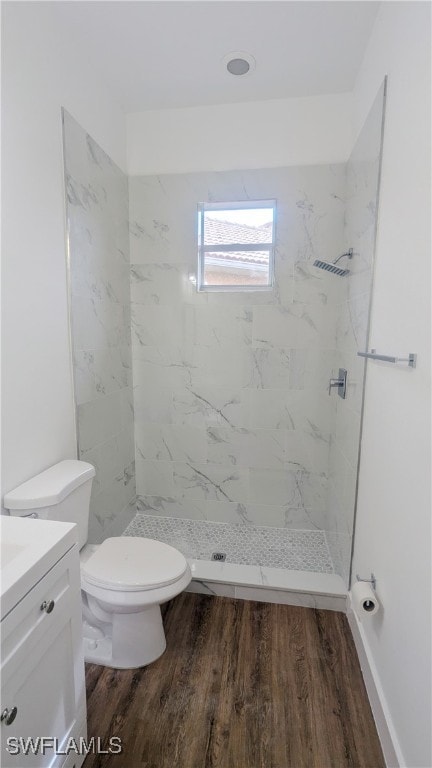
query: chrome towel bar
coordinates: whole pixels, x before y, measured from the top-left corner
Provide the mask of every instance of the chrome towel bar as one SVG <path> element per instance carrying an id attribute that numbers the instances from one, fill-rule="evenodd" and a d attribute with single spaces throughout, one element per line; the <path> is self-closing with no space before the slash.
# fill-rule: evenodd
<path id="1" fill-rule="evenodd" d="M 392 363 L 407 363 L 409 367 L 414 368 L 416 367 L 417 355 L 414 353 L 409 353 L 408 358 L 401 358 L 394 356 L 390 356 L 386 355 L 378 354 L 374 348 L 369 352 L 358 352 L 357 355 L 363 357 L 370 359 L 382 361 Z"/>

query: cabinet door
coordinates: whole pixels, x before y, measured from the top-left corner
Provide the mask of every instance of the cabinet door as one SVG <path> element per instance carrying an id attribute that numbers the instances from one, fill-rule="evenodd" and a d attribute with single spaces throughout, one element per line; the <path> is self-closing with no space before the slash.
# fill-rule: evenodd
<path id="1" fill-rule="evenodd" d="M 2 721 L 2 767 L 59 766 L 65 762 L 64 746 L 70 734 L 75 735 L 77 713 L 81 718 L 85 701 L 84 667 L 82 655 L 81 622 L 81 607 L 78 554 L 74 546 L 13 610 L 2 622 L 2 710 L 17 707 L 16 719 L 9 725 Z M 48 612 L 40 606 L 51 601 L 55 602 L 53 610 Z M 43 748 L 39 737 L 46 737 L 54 740 Z"/>

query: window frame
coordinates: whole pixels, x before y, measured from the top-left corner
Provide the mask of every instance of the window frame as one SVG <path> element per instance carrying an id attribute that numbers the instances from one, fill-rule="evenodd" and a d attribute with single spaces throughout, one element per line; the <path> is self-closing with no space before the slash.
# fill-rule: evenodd
<path id="1" fill-rule="evenodd" d="M 275 280 L 274 270 L 276 238 L 277 199 L 267 199 L 265 200 L 231 201 L 217 202 L 204 202 L 198 203 L 198 251 L 197 292 L 240 292 L 269 291 L 273 289 Z M 249 243 L 237 243 L 210 245 L 204 246 L 204 228 L 205 212 L 210 211 L 221 211 L 257 209 L 265 209 L 273 209 L 273 217 L 270 242 L 253 244 Z M 216 251 L 220 253 L 239 252 L 253 252 L 265 250 L 269 252 L 268 281 L 267 285 L 241 285 L 237 284 L 231 285 L 208 285 L 204 284 L 205 260 L 205 254 Z"/>

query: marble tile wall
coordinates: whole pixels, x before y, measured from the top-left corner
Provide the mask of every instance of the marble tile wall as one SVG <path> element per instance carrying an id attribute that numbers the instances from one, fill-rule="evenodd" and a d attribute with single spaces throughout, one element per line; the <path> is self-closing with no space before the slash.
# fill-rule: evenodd
<path id="1" fill-rule="evenodd" d="M 129 248 L 128 219 L 128 178 L 68 113 L 64 112 L 63 118 L 68 239 L 70 267 L 70 291 L 73 365 L 79 448 L 79 457 L 94 464 L 97 473 L 93 485 L 89 529 L 89 542 L 96 543 L 102 541 L 135 496 L 134 437 L 130 316 Z"/>
<path id="2" fill-rule="evenodd" d="M 346 278 L 334 278 L 340 281 L 343 287 L 342 299 L 337 308 L 336 357 L 337 365 L 348 370 L 348 388 L 346 401 L 333 394 L 336 407 L 334 426 L 332 431 L 329 464 L 329 492 L 326 527 L 328 543 L 336 571 L 348 582 L 353 529 L 364 376 L 366 363 L 364 359 L 357 356 L 357 351 L 366 351 L 368 342 L 368 321 L 371 298 L 379 187 L 379 173 L 381 150 L 381 133 L 384 104 L 384 86 L 381 87 L 347 164 L 346 210 L 344 224 L 344 248 L 354 248 L 354 258 L 346 264 L 351 272 Z"/>
<path id="3" fill-rule="evenodd" d="M 345 205 L 345 165 L 129 178 L 130 213 L 131 307 L 138 509 L 149 514 L 221 522 L 235 522 L 311 530 L 327 529 L 328 521 L 328 487 L 330 443 L 337 403 L 327 395 L 328 380 L 336 371 L 337 314 L 343 288 L 341 281 L 311 266 L 315 258 L 332 260 L 342 252 Z M 197 292 L 189 277 L 196 273 L 197 204 L 202 201 L 260 199 L 277 198 L 277 239 L 274 289 L 267 292 Z"/>

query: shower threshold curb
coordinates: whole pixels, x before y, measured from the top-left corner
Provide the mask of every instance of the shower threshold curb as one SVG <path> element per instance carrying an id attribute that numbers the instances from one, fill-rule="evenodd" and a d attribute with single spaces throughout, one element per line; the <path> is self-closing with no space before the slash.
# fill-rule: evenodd
<path id="1" fill-rule="evenodd" d="M 347 589 L 342 579 L 339 575 L 227 563 L 188 559 L 192 574 L 192 580 L 186 591 L 198 593 L 305 607 L 346 612 Z"/>

